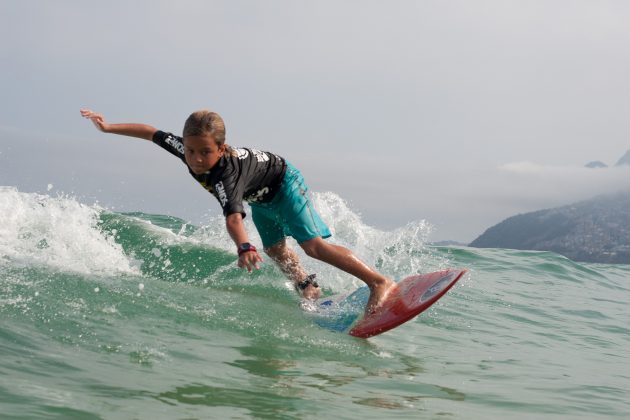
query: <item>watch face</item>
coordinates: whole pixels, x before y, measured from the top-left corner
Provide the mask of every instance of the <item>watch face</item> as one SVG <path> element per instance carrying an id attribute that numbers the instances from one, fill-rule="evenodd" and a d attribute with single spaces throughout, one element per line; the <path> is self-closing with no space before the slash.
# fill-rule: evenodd
<path id="1" fill-rule="evenodd" d="M 256 252 L 256 249 L 252 244 L 248 243 L 242 243 L 244 244 L 240 244 L 238 248 L 238 252 L 239 256 L 244 253 L 251 251 Z"/>

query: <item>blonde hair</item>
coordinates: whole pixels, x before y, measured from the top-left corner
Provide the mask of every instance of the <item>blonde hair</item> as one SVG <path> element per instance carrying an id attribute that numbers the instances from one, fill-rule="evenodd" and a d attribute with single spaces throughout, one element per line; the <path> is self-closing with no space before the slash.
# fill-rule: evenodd
<path id="1" fill-rule="evenodd" d="M 193 112 L 186 120 L 183 130 L 183 137 L 191 136 L 210 135 L 212 136 L 218 146 L 224 145 L 225 144 L 226 132 L 224 121 L 219 114 L 204 109 Z M 230 151 L 232 147 L 225 145 L 228 151 Z"/>

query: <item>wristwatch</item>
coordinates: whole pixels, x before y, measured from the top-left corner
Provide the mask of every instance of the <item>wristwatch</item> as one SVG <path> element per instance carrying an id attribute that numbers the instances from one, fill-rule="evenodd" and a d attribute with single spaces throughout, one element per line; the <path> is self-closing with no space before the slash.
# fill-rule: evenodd
<path id="1" fill-rule="evenodd" d="M 250 251 L 257 252 L 256 247 L 253 245 L 247 242 L 240 244 L 237 249 L 237 250 L 239 256 L 243 254 L 243 253 L 250 252 Z"/>

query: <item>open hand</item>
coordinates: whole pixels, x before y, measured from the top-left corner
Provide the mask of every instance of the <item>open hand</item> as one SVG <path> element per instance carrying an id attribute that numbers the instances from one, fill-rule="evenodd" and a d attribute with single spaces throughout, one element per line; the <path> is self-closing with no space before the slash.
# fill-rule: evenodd
<path id="1" fill-rule="evenodd" d="M 257 251 L 251 251 L 249 252 L 244 252 L 239 256 L 238 265 L 241 268 L 246 268 L 248 272 L 252 272 L 253 269 L 259 269 L 259 263 L 263 261 Z"/>
<path id="2" fill-rule="evenodd" d="M 90 119 L 97 129 L 103 132 L 108 132 L 108 125 L 105 121 L 103 115 L 88 109 L 81 109 L 80 112 L 83 117 Z"/>

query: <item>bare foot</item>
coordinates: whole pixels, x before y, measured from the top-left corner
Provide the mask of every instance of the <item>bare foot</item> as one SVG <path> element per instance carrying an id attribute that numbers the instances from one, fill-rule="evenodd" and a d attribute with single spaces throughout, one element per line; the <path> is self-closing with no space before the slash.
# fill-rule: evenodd
<path id="1" fill-rule="evenodd" d="M 365 311 L 364 316 L 370 315 L 376 312 L 379 308 L 385 301 L 392 290 L 394 290 L 396 283 L 389 279 L 385 279 L 387 280 L 374 284 L 370 289 L 370 295 Z"/>
<path id="2" fill-rule="evenodd" d="M 321 291 L 319 287 L 315 287 L 311 284 L 309 284 L 305 289 L 300 291 L 303 298 L 311 300 L 315 300 L 318 299 L 321 295 Z"/>
<path id="3" fill-rule="evenodd" d="M 320 287 L 316 287 L 311 284 L 307 285 L 305 289 L 301 289 L 295 282 L 293 286 L 296 292 L 305 299 L 313 300 L 317 300 L 322 294 Z"/>

